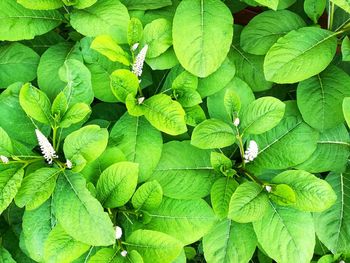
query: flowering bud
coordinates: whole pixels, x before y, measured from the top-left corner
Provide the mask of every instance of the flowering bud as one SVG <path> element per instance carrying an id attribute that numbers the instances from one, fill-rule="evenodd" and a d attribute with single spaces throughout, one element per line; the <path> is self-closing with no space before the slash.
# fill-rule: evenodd
<path id="1" fill-rule="evenodd" d="M 72 169 L 73 165 L 71 161 L 68 159 L 66 161 L 66 165 L 68 169 Z"/>
<path id="2" fill-rule="evenodd" d="M 124 249 L 121 253 L 121 256 L 126 257 L 127 253 L 126 249 L 125 251 Z"/>
<path id="3" fill-rule="evenodd" d="M 115 229 L 115 237 L 117 240 L 121 239 L 122 235 L 122 233 L 123 233 L 121 228 L 118 226 L 116 226 Z"/>
<path id="4" fill-rule="evenodd" d="M 270 185 L 266 185 L 265 188 L 266 191 L 270 193 L 272 191 L 272 187 Z"/>
<path id="5" fill-rule="evenodd" d="M 9 160 L 6 156 L 0 155 L 0 159 L 2 163 L 7 164 L 9 163 Z"/>
<path id="6" fill-rule="evenodd" d="M 233 123 L 235 127 L 238 127 L 240 123 L 240 119 L 239 118 L 235 118 Z"/>
<path id="7" fill-rule="evenodd" d="M 137 99 L 138 101 L 138 103 L 139 105 L 143 103 L 145 99 L 145 97 L 141 97 Z"/>
<path id="8" fill-rule="evenodd" d="M 132 51 L 134 51 L 138 48 L 139 44 L 140 43 L 135 43 L 131 48 Z"/>

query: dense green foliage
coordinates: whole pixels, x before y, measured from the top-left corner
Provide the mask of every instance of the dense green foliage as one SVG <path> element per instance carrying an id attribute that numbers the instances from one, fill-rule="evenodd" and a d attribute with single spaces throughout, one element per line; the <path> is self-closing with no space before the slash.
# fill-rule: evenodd
<path id="1" fill-rule="evenodd" d="M 186 262 L 237 263 L 257 262 L 266 263 L 333 263 L 350 259 L 350 170 L 347 166 L 350 153 L 350 41 L 347 35 L 350 29 L 350 0 L 29 0 L 0 0 L 0 262 L 98 263 L 182 263 Z"/>

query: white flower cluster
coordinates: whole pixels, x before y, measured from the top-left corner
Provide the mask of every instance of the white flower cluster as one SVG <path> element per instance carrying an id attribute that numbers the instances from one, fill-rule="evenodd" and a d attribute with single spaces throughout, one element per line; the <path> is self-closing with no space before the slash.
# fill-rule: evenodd
<path id="1" fill-rule="evenodd" d="M 115 229 L 115 237 L 117 240 L 121 239 L 123 233 L 121 228 L 118 226 L 116 226 Z"/>
<path id="2" fill-rule="evenodd" d="M 5 156 L 4 155 L 0 155 L 0 159 L 2 163 L 7 164 L 9 163 L 9 159 Z"/>
<path id="3" fill-rule="evenodd" d="M 245 150 L 244 159 L 245 159 L 244 162 L 247 163 L 254 160 L 257 157 L 258 153 L 258 147 L 257 143 L 253 140 L 252 139 L 249 143 L 249 145 L 246 151 Z"/>
<path id="4" fill-rule="evenodd" d="M 148 45 L 145 45 L 141 50 L 136 57 L 135 61 L 132 67 L 132 71 L 137 77 L 141 77 L 144 63 L 148 49 Z"/>
<path id="5" fill-rule="evenodd" d="M 36 129 L 35 131 L 38 142 L 43 156 L 49 164 L 52 164 L 53 159 L 58 157 L 53 147 L 49 141 L 45 136 L 46 135 L 42 134 L 40 130 Z"/>

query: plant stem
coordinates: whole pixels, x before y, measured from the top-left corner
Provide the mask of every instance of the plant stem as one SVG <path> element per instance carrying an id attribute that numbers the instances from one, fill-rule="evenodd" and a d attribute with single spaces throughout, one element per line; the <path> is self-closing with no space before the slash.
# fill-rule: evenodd
<path id="1" fill-rule="evenodd" d="M 59 128 L 55 125 L 53 128 L 53 147 L 55 150 L 56 151 L 57 151 L 58 145 L 57 143 L 56 145 L 57 135 L 57 130 Z"/>
<path id="2" fill-rule="evenodd" d="M 328 19 L 327 28 L 328 30 L 332 30 L 334 17 L 334 5 L 333 1 L 332 3 L 329 1 Z"/>
<path id="3" fill-rule="evenodd" d="M 238 127 L 236 127 L 236 131 L 237 133 L 236 137 L 238 141 L 238 145 L 240 150 L 240 154 L 242 159 L 242 165 L 243 169 L 245 168 L 244 155 L 244 147 L 243 145 L 242 136 L 240 135 Z"/>

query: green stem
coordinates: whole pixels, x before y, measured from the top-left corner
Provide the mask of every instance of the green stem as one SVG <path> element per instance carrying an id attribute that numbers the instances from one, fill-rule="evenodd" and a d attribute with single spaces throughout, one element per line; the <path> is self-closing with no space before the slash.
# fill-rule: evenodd
<path id="1" fill-rule="evenodd" d="M 246 176 L 251 180 L 256 183 L 263 186 L 265 185 L 263 182 L 253 175 L 252 175 L 245 171 L 244 174 Z"/>
<path id="2" fill-rule="evenodd" d="M 244 147 L 241 135 L 240 135 L 238 127 L 236 127 L 236 131 L 237 133 L 236 137 L 238 141 L 238 145 L 240 150 L 240 154 L 242 159 L 242 165 L 243 169 L 245 168 L 244 155 Z"/>
<path id="3" fill-rule="evenodd" d="M 56 152 L 58 149 L 58 144 L 56 143 L 57 137 L 57 131 L 58 127 L 56 126 L 54 126 L 53 129 L 53 147 L 55 150 Z"/>
<path id="4" fill-rule="evenodd" d="M 328 24 L 327 26 L 328 30 L 332 30 L 334 18 L 334 6 L 335 8 L 333 1 L 332 4 L 329 0 L 329 8 L 328 13 L 329 11 L 328 20 Z"/>

